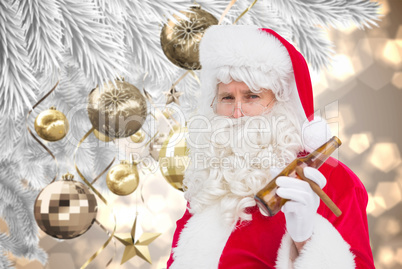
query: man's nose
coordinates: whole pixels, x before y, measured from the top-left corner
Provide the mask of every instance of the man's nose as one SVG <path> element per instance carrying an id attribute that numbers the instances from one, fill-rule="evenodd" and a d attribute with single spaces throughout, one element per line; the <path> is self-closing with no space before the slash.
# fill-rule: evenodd
<path id="1" fill-rule="evenodd" d="M 234 118 L 239 118 L 244 116 L 241 109 L 241 102 L 237 102 L 236 101 L 234 110 L 233 115 Z"/>

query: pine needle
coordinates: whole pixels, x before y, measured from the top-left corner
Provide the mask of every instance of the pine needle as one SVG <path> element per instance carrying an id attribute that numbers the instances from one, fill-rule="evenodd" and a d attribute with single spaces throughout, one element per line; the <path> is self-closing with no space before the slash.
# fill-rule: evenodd
<path id="1" fill-rule="evenodd" d="M 37 82 L 33 75 L 27 50 L 25 48 L 25 42 L 23 30 L 20 24 L 20 15 L 17 11 L 16 4 L 12 5 L 9 1 L 0 1 L 0 115 L 9 115 L 15 118 L 20 113 L 23 111 L 24 106 L 30 107 L 36 96 Z"/>

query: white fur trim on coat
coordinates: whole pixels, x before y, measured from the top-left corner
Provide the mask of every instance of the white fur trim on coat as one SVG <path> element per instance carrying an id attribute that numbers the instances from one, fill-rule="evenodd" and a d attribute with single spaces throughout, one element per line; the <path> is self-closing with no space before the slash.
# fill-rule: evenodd
<path id="1" fill-rule="evenodd" d="M 179 237 L 177 247 L 173 249 L 173 255 L 174 261 L 170 267 L 172 269 L 203 269 L 207 268 L 211 269 L 218 268 L 220 257 L 233 228 L 228 226 L 219 220 L 223 220 L 221 213 L 218 206 L 211 206 L 202 212 L 194 214 L 189 220 L 183 229 Z"/>
<path id="2" fill-rule="evenodd" d="M 354 255 L 350 250 L 350 246 L 342 237 L 329 221 L 318 214 L 316 216 L 316 224 L 311 238 L 304 246 L 298 257 L 297 257 L 292 264 L 291 257 L 296 249 L 291 238 L 287 232 L 282 239 L 281 246 L 278 252 L 276 268 L 281 269 L 287 269 L 291 268 L 298 269 L 319 269 L 323 268 L 330 269 L 350 269 L 355 268 Z"/>

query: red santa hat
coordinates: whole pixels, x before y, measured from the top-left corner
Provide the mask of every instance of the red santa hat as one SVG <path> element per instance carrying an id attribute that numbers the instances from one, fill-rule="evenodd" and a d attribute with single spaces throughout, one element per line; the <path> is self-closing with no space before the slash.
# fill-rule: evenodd
<path id="1" fill-rule="evenodd" d="M 210 105 L 217 92 L 218 79 L 217 75 L 221 70 L 230 68 L 245 69 L 249 72 L 256 73 L 256 77 L 263 78 L 259 86 L 266 89 L 270 89 L 275 93 L 277 100 L 290 102 L 296 110 L 301 124 L 305 146 L 309 150 L 317 147 L 330 138 L 329 128 L 325 121 L 318 117 L 314 120 L 313 90 L 308 66 L 303 56 L 287 41 L 273 30 L 250 25 L 215 25 L 207 29 L 200 43 L 201 82 L 201 97 L 199 103 L 199 114 L 209 115 L 212 111 Z"/>

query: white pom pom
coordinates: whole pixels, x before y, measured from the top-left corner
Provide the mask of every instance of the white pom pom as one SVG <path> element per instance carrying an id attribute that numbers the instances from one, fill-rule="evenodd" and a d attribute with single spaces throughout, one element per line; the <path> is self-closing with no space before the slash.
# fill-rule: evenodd
<path id="1" fill-rule="evenodd" d="M 329 126 L 325 120 L 318 116 L 314 116 L 314 120 L 310 122 L 307 119 L 304 123 L 302 127 L 302 137 L 305 150 L 309 152 L 313 151 L 323 144 L 329 140 L 332 136 Z"/>

